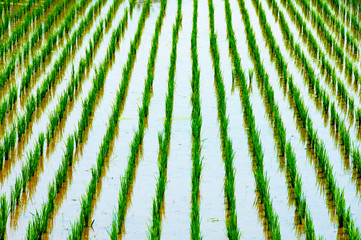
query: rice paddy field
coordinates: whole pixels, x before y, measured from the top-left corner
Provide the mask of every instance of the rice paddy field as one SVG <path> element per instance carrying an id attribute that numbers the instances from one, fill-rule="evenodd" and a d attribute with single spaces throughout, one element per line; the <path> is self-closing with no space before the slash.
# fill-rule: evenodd
<path id="1" fill-rule="evenodd" d="M 361 29 L 361 2 L 356 0 L 48 0 L 0 0 L 0 239 L 256 239 L 361 239 Z"/>

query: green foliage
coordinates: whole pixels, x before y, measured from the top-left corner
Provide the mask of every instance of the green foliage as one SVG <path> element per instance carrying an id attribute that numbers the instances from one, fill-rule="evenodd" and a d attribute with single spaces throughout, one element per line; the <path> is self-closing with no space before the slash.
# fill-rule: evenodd
<path id="1" fill-rule="evenodd" d="M 5 195 L 2 195 L 0 198 L 0 239 L 5 239 L 5 236 L 7 223 L 9 212 L 9 206 Z"/>

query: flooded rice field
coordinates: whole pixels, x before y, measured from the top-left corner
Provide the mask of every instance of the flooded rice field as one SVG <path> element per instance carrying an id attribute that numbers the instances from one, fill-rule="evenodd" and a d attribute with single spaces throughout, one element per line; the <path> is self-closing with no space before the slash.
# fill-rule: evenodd
<path id="1" fill-rule="evenodd" d="M 361 3 L 357 1 L 321 0 L 141 0 L 7 0 L 0 3 L 0 239 L 253 239 L 361 239 L 361 58 Z"/>

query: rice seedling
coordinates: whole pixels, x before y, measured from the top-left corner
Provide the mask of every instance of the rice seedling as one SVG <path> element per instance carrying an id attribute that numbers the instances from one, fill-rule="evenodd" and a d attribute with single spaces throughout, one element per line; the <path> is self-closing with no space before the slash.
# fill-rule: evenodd
<path id="1" fill-rule="evenodd" d="M 67 239 L 80 239 L 93 233 L 100 237 L 107 231 L 111 240 L 121 237 L 134 238 L 143 233 L 149 239 L 172 238 L 170 229 L 176 204 L 169 205 L 166 199 L 175 178 L 169 170 L 171 158 L 177 158 L 178 144 L 173 144 L 173 120 L 179 121 L 178 116 L 173 116 L 173 108 L 188 107 L 192 114 L 181 122 L 191 128 L 191 138 L 180 138 L 187 143 L 191 162 L 181 165 L 189 172 L 176 177 L 187 179 L 188 184 L 188 214 L 184 215 L 186 230 L 181 227 L 176 229 L 176 235 L 199 239 L 209 236 L 208 228 L 231 239 L 241 238 L 240 228 L 257 219 L 264 231 L 250 231 L 248 227 L 242 229 L 242 237 L 259 239 L 263 237 L 280 239 L 283 232 L 295 233 L 297 238 L 316 239 L 316 231 L 328 238 L 360 239 L 352 192 L 359 183 L 360 167 L 360 154 L 357 142 L 360 137 L 359 66 L 358 58 L 360 29 L 357 0 L 318 0 L 297 2 L 290 0 L 267 0 L 268 9 L 258 0 L 233 2 L 226 0 L 221 8 L 217 8 L 220 2 L 194 0 L 192 4 L 182 4 L 182 0 L 178 0 L 177 8 L 166 8 L 167 0 L 156 2 L 149 0 L 143 2 L 115 0 L 110 1 L 62 0 L 5 0 L 0 3 L 0 92 L 0 119 L 2 139 L 0 143 L 0 176 L 2 196 L 0 200 L 0 239 L 19 237 L 29 239 L 58 238 L 60 213 L 71 223 L 66 231 L 62 228 L 62 236 L 69 234 Z M 113 160 L 108 158 L 111 152 L 120 150 L 113 147 L 116 134 L 123 134 L 128 122 L 128 108 L 123 105 L 135 103 L 128 100 L 130 81 L 137 81 L 138 73 L 131 75 L 138 58 L 147 58 L 149 63 L 139 67 L 146 72 L 145 84 L 138 110 L 138 122 L 129 149 L 125 171 L 119 182 L 107 176 Z M 142 217 L 150 216 L 148 222 L 137 226 L 137 232 L 131 232 L 133 216 L 126 216 L 130 210 L 139 211 L 138 204 L 140 199 L 133 187 L 146 187 L 138 169 L 141 158 L 157 150 L 158 170 L 146 173 L 156 175 L 152 198 L 140 198 L 149 204 L 147 211 L 141 212 Z M 242 151 L 248 146 L 252 168 L 236 169 L 233 145 L 228 134 L 233 128 L 228 125 L 235 116 L 227 114 L 237 100 L 234 95 L 238 90 L 242 114 L 241 125 L 247 146 L 236 146 Z M 88 174 L 89 180 L 79 198 L 78 212 L 67 212 L 66 206 L 74 200 L 67 194 L 81 181 L 78 177 L 86 163 L 82 153 L 98 135 L 103 137 L 93 166 Z M 200 90 L 211 87 L 202 85 L 200 65 L 205 78 L 213 77 L 215 93 L 204 97 L 217 99 L 217 124 L 219 138 L 200 139 L 210 131 L 203 126 L 203 121 L 212 119 L 208 107 L 201 110 Z M 223 221 L 209 221 L 208 212 L 208 183 L 202 184 L 202 175 L 209 176 L 209 167 L 224 167 L 224 176 L 213 180 L 223 185 L 220 212 L 211 212 L 215 219 L 224 217 Z M 143 138 L 154 122 L 148 122 L 148 115 L 160 113 L 152 96 L 157 85 L 156 94 L 165 92 L 165 119 L 158 119 L 163 126 L 158 135 L 158 148 L 143 148 Z M 247 169 L 252 170 L 254 184 L 250 186 L 255 193 L 257 207 L 251 216 L 239 214 L 245 200 L 236 198 L 245 185 L 236 183 Z M 103 107 L 115 76 L 108 71 L 119 64 L 124 66 L 114 101 L 105 129 L 93 125 L 94 118 L 102 115 Z M 119 197 L 109 226 L 105 230 L 98 222 L 99 210 L 112 212 L 102 196 L 105 192 L 103 176 L 119 188 Z M 287 180 L 282 184 L 287 196 L 275 197 L 274 181 L 277 177 L 270 174 L 268 150 L 276 154 L 280 176 Z M 224 166 L 214 166 L 211 160 L 203 170 L 203 153 L 212 154 L 214 144 L 220 147 Z M 190 62 L 178 57 L 178 36 L 181 43 L 185 40 L 191 54 Z M 315 211 L 328 211 L 329 215 L 314 215 L 314 192 L 320 193 L 323 205 Z M 149 30 L 154 31 L 151 42 L 151 52 L 145 51 L 143 31 L 149 36 Z M 170 13 L 176 20 L 170 33 L 170 23 L 162 30 L 163 18 Z M 167 74 L 167 89 L 152 82 L 160 75 Z M 288 197 L 288 210 L 294 217 L 285 215 L 279 201 Z M 191 101 L 187 106 L 180 106 L 181 101 L 183 91 L 188 93 Z M 204 30 L 209 33 L 209 46 L 200 46 L 198 39 L 202 42 Z M 188 84 L 181 72 L 185 69 L 193 71 Z M 266 119 L 259 120 L 254 113 L 256 109 L 266 114 Z M 274 146 L 267 146 L 267 151 L 262 150 L 269 136 L 273 139 Z M 193 6 L 193 16 L 183 19 L 182 12 L 189 11 Z M 317 186 L 310 185 L 315 179 L 302 178 L 301 174 L 316 177 Z M 169 57 L 170 63 L 167 73 L 162 66 Z M 337 169 L 339 162 L 333 166 L 341 155 L 343 169 Z M 176 86 L 176 70 L 183 77 Z M 163 60 L 157 57 L 159 51 L 168 54 Z M 241 58 L 250 70 L 242 70 Z M 220 49 L 227 49 L 229 56 L 223 56 Z M 222 70 L 232 74 L 223 79 Z M 302 164 L 311 164 L 312 173 Z M 290 219 L 294 221 L 294 226 L 284 223 Z M 339 228 L 337 233 L 324 227 Z M 237 162 L 237 166 L 243 166 L 249 162 Z M 53 175 L 49 176 L 47 169 L 53 168 Z M 241 14 L 230 11 L 239 7 Z M 208 7 L 207 11 L 201 11 L 197 8 Z M 119 122 L 127 124 L 118 129 Z M 129 53 L 123 55 L 123 49 L 128 49 Z M 243 22 L 235 28 L 237 21 Z M 336 150 L 341 154 L 330 154 Z M 356 199 L 360 190 L 356 188 Z M 266 126 L 258 125 L 262 121 Z"/>
<path id="2" fill-rule="evenodd" d="M 158 156 L 158 168 L 159 174 L 156 189 L 156 193 L 154 199 L 153 197 L 152 217 L 150 226 L 148 228 L 148 239 L 159 239 L 161 235 L 162 214 L 161 211 L 164 201 L 165 190 L 167 174 L 167 165 L 171 134 L 171 130 L 173 106 L 174 87 L 175 83 L 174 79 L 175 77 L 175 73 L 177 54 L 177 50 L 178 34 L 180 26 L 182 20 L 181 7 L 182 2 L 183 1 L 179 0 L 178 3 L 176 22 L 173 26 L 172 45 L 172 51 L 170 57 L 170 64 L 168 78 L 168 91 L 166 97 L 166 106 L 165 110 L 166 116 L 164 123 L 163 131 L 158 134 L 159 149 Z M 113 231 L 113 235 L 110 235 L 111 239 L 117 239 L 116 232 Z M 114 229 L 115 225 L 111 227 Z"/>
<path id="3" fill-rule="evenodd" d="M 36 19 L 37 18 L 39 18 L 39 14 L 45 14 L 54 0 L 46 0 L 43 6 L 40 6 L 32 11 L 31 12 L 29 11 L 20 25 L 19 25 L 14 29 L 12 29 L 11 33 L 12 34 L 8 37 L 6 42 L 1 42 L 0 44 L 5 47 L 4 48 L 0 48 L 0 58 L 2 58 L 6 53 L 8 51 L 13 48 L 15 44 L 19 41 L 20 38 L 26 34 L 28 30 L 31 25 Z M 1 51 L 1 50 L 5 50 L 6 51 Z"/>
<path id="4" fill-rule="evenodd" d="M 152 46 L 150 55 L 148 59 L 147 71 L 147 75 L 142 100 L 142 104 L 138 112 L 139 116 L 138 127 L 130 147 L 130 154 L 128 158 L 128 163 L 125 174 L 120 180 L 120 188 L 118 201 L 118 205 L 113 216 L 112 226 L 109 235 L 116 238 L 119 234 L 122 234 L 125 217 L 128 205 L 128 201 L 127 199 L 130 193 L 130 188 L 135 176 L 136 171 L 138 154 L 143 140 L 147 116 L 148 116 L 150 100 L 150 93 L 154 77 L 154 67 L 156 54 L 158 47 L 159 32 L 156 31 L 161 28 L 167 3 L 167 1 L 161 1 L 161 9 L 158 16 L 152 41 Z M 122 82 L 117 95 L 120 98 L 115 103 L 121 103 L 125 89 L 127 83 L 130 79 L 131 73 L 130 71 L 134 63 L 136 55 L 136 51 L 139 45 L 142 29 L 149 12 L 150 6 L 150 1 L 148 0 L 143 7 L 136 34 L 131 43 L 134 47 L 134 51 L 129 52 L 127 63 L 123 69 Z M 157 225 L 153 225 L 155 229 L 161 223 L 157 220 Z"/>
<path id="5" fill-rule="evenodd" d="M 73 164 L 74 144 L 76 140 L 76 136 L 70 135 L 67 140 L 65 153 L 62 159 L 62 163 L 55 175 L 55 178 L 50 186 L 49 185 L 48 201 L 42 205 L 42 209 L 32 220 L 28 228 L 27 237 L 29 239 L 38 239 L 41 235 L 45 233 L 47 228 L 47 224 L 55 205 L 55 198 L 57 194 L 60 190 L 63 184 L 66 180 L 68 170 L 67 166 L 71 166 Z M 78 86 L 85 67 L 90 63 L 84 65 L 86 57 L 80 60 L 80 66 L 84 66 L 77 69 L 79 69 L 76 77 L 73 77 L 71 82 L 68 87 L 65 91 L 65 95 L 73 91 L 72 96 L 74 96 L 74 92 Z M 76 238 L 81 236 L 81 228 L 78 227 L 82 225 L 79 221 L 78 223 L 74 224 L 72 228 L 74 232 L 73 236 Z M 100 36 L 98 32 L 102 33 L 102 28 L 97 28 L 97 31 L 93 34 L 96 45 L 92 45 L 92 40 L 89 41 L 90 48 L 94 48 L 97 44 Z M 62 110 L 55 111 L 53 116 L 55 116 L 65 109 L 64 105 L 67 100 L 71 100 L 73 98 L 64 97 L 64 102 L 60 101 L 58 108 Z M 84 211 L 89 209 L 89 201 L 85 201 L 88 199 L 82 198 L 82 210 Z M 125 20 L 128 17 L 126 10 L 122 23 L 120 24 L 124 24 Z M 51 121 L 48 127 L 48 131 L 53 128 Z M 114 1 L 112 6 L 117 5 L 118 1 Z M 99 26 L 103 25 L 103 21 L 99 21 Z M 116 8 L 110 8 L 110 11 L 115 11 Z M 48 143 L 49 145 L 49 139 L 47 139 Z M 90 215 L 82 216 L 87 217 Z M 37 224 L 40 222 L 42 224 Z"/>
<path id="6" fill-rule="evenodd" d="M 200 218 L 199 213 L 200 203 L 200 181 L 202 168 L 201 145 L 201 134 L 202 122 L 199 90 L 200 84 L 199 82 L 200 72 L 198 65 L 197 42 L 198 26 L 198 1 L 196 0 L 193 3 L 192 32 L 191 41 L 192 70 L 192 78 L 191 82 L 192 90 L 192 95 L 191 99 L 192 105 L 192 169 L 192 184 L 191 207 L 191 239 L 202 239 L 200 228 Z"/>
<path id="7" fill-rule="evenodd" d="M 56 76 L 60 71 L 64 65 L 66 58 L 69 54 L 70 49 L 74 46 L 68 42 L 66 46 L 63 50 L 59 59 L 55 63 L 53 68 L 46 78 L 42 84 L 37 90 L 35 95 L 29 97 L 26 102 L 25 121 L 23 116 L 18 117 L 18 120 L 22 120 L 21 124 L 16 123 L 18 122 L 13 123 L 12 128 L 15 131 L 16 126 L 20 126 L 20 129 L 18 129 L 18 133 L 22 133 L 17 137 L 18 141 L 20 141 L 22 136 L 28 127 L 31 121 L 33 115 L 35 111 L 45 97 L 47 93 L 50 88 L 55 82 Z M 73 34 L 76 38 L 80 38 L 83 31 L 85 27 L 89 22 L 94 11 L 89 11 L 87 17 L 83 18 L 82 23 L 78 28 Z M 11 145 L 7 145 L 5 153 L 5 159 L 7 159 L 8 153 L 14 148 L 15 142 Z M 100 6 L 101 1 L 99 0 L 90 9 L 96 8 L 97 10 Z M 30 78 L 30 74 L 34 70 L 28 67 L 28 72 L 25 78 Z M 51 127 L 48 134 L 46 135 L 48 140 L 51 132 Z M 65 106 L 63 102 L 63 108 Z M 65 102 L 65 100 L 62 101 Z"/>
<path id="8" fill-rule="evenodd" d="M 326 176 L 326 186 L 328 193 L 332 198 L 336 205 L 336 213 L 338 217 L 339 226 L 346 226 L 346 234 L 349 236 L 359 236 L 359 230 L 355 226 L 351 217 L 346 212 L 345 201 L 342 192 L 337 185 L 333 177 L 332 168 L 328 159 L 327 152 L 326 152 L 324 143 L 319 138 L 317 133 L 313 127 L 312 121 L 308 114 L 300 114 L 303 125 L 307 129 L 307 134 L 311 144 L 311 147 L 315 150 L 315 154 L 317 159 L 317 167 L 320 167 Z M 293 85 L 292 81 L 288 81 L 289 87 L 292 90 L 294 101 L 298 101 L 299 103 L 296 102 L 296 108 L 301 109 L 304 104 L 299 94 L 299 90 Z M 343 125 L 341 126 L 339 117 L 336 112 L 335 104 L 331 103 L 331 124 L 337 124 L 336 128 L 340 129 Z M 344 137 L 345 141 L 347 141 L 347 137 Z"/>
<path id="9" fill-rule="evenodd" d="M 13 211 L 18 202 L 20 197 L 21 191 L 25 191 L 26 186 L 30 179 L 34 174 L 38 166 L 38 162 L 40 157 L 42 156 L 45 137 L 43 133 L 41 133 L 38 138 L 37 142 L 33 149 L 28 153 L 27 162 L 22 168 L 21 176 L 16 179 L 15 186 L 11 191 L 11 211 Z M 13 124 L 10 132 L 5 134 L 6 138 L 4 140 L 4 158 L 7 159 L 10 151 L 14 148 L 16 141 L 17 134 L 18 132 L 19 142 L 22 135 L 29 124 L 32 116 L 37 107 L 41 103 L 36 100 L 37 98 L 31 97 L 26 104 L 26 114 L 22 117 L 18 117 L 19 125 Z M 65 101 L 64 99 L 63 101 L 58 109 L 65 109 L 64 103 Z M 54 120 L 50 121 L 50 125 L 54 125 Z M 68 157 L 69 161 L 72 159 Z M 78 34 L 77 32 L 74 34 Z M 100 3 L 100 1 L 97 2 Z"/>
<path id="10" fill-rule="evenodd" d="M 236 205 L 234 191 L 234 177 L 235 179 L 234 172 L 233 161 L 234 155 L 231 141 L 228 136 L 228 120 L 226 116 L 226 112 L 225 89 L 222 75 L 220 70 L 219 61 L 219 52 L 217 42 L 217 36 L 215 32 L 214 25 L 214 10 L 213 1 L 209 0 L 208 2 L 210 26 L 210 51 L 211 51 L 214 73 L 215 86 L 217 99 L 217 105 L 220 127 L 220 131 L 224 164 L 225 166 L 225 182 L 224 191 L 226 207 L 226 219 L 227 234 L 228 238 L 233 239 L 239 239 L 241 234 L 240 233 L 237 224 L 237 220 Z"/>
<path id="11" fill-rule="evenodd" d="M 0 198 L 0 239 L 5 239 L 6 228 L 8 216 L 9 214 L 9 206 L 5 195 L 2 195 Z"/>
<path id="12" fill-rule="evenodd" d="M 23 49 L 17 54 L 13 54 L 9 62 L 6 66 L 3 71 L 0 75 L 0 90 L 8 80 L 11 75 L 15 69 L 15 64 L 17 60 L 20 64 L 26 56 L 27 57 L 34 44 L 48 31 L 55 20 L 57 19 L 58 15 L 56 15 L 53 21 L 47 21 L 44 28 L 44 32 L 42 29 L 42 25 L 37 28 L 37 29 L 31 38 L 25 45 Z M 52 46 L 57 42 L 57 39 L 60 39 L 63 31 L 63 27 L 60 27 L 59 31 L 56 31 L 49 36 L 47 43 L 40 51 L 42 53 L 39 55 L 35 55 L 32 60 L 33 64 L 28 67 L 25 75 L 23 75 L 22 82 L 20 89 L 19 97 L 24 90 L 24 86 L 28 85 L 32 75 L 39 69 L 40 65 L 40 58 L 44 61 L 46 56 L 51 53 Z M 84 1 L 81 1 L 77 7 L 79 11 L 85 7 L 86 5 Z M 65 4 L 68 0 L 61 6 L 60 10 L 50 15 L 60 14 L 65 8 Z M 70 11 L 70 14 L 65 18 L 69 18 L 73 19 L 76 16 L 74 11 Z"/>

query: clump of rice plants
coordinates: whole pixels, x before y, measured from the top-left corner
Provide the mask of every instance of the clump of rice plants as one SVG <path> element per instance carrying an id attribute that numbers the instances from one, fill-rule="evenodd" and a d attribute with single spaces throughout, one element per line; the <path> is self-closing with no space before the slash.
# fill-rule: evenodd
<path id="1" fill-rule="evenodd" d="M 9 206 L 5 195 L 2 195 L 0 198 L 0 239 L 5 239 L 5 237 L 7 221 L 9 213 Z"/>
<path id="2" fill-rule="evenodd" d="M 215 86 L 217 99 L 217 105 L 220 127 L 220 131 L 224 164 L 225 166 L 225 182 L 224 191 L 226 207 L 226 212 L 227 214 L 226 219 L 227 235 L 229 239 L 239 239 L 241 235 L 238 227 L 237 220 L 235 192 L 234 185 L 235 173 L 233 165 L 234 152 L 233 151 L 232 143 L 228 136 L 228 120 L 226 116 L 226 112 L 225 89 L 222 75 L 220 69 L 220 59 L 218 47 L 217 42 L 217 36 L 215 32 L 214 23 L 214 10 L 213 1 L 209 0 L 208 3 L 210 26 L 210 51 L 211 51 L 214 73 Z"/>
<path id="3" fill-rule="evenodd" d="M 191 206 L 191 239 L 202 239 L 200 228 L 200 218 L 199 214 L 200 202 L 200 187 L 199 187 L 201 179 L 202 164 L 201 149 L 201 133 L 202 123 L 199 88 L 200 86 L 199 80 L 200 76 L 200 72 L 198 64 L 197 43 L 197 37 L 198 29 L 197 25 L 198 15 L 198 0 L 194 0 L 193 3 L 193 12 L 192 27 L 191 46 L 192 68 L 192 78 L 191 82 L 192 90 L 192 95 L 191 99 L 192 105 L 192 115 L 191 113 L 192 121 L 192 183 Z"/>
<path id="4" fill-rule="evenodd" d="M 152 40 L 152 46 L 149 58 L 148 57 L 147 74 L 142 100 L 142 104 L 138 112 L 139 116 L 138 129 L 135 133 L 133 140 L 130 146 L 130 154 L 128 158 L 128 163 L 125 174 L 120 180 L 120 188 L 118 202 L 113 218 L 111 231 L 110 232 L 110 237 L 116 239 L 119 234 L 122 234 L 126 212 L 128 205 L 128 201 L 127 199 L 130 193 L 130 187 L 134 179 L 136 171 L 138 154 L 143 140 L 146 124 L 146 120 L 148 116 L 151 93 L 151 90 L 154 78 L 154 68 L 156 55 L 158 47 L 159 32 L 163 23 L 167 2 L 166 0 L 161 2 L 161 9 L 156 22 L 155 31 Z M 139 45 L 142 30 L 150 8 L 150 1 L 148 0 L 143 7 L 136 34 L 130 46 L 134 46 L 135 51 L 129 53 L 127 63 L 123 69 L 122 82 L 119 89 L 116 102 L 120 104 L 124 94 L 126 85 L 129 81 L 131 75 L 130 71 L 134 63 L 136 56 L 136 51 Z M 154 234 L 156 234 L 160 221 L 156 221 Z"/>
<path id="5" fill-rule="evenodd" d="M 159 151 L 158 156 L 159 156 L 158 165 L 159 174 L 157 183 L 156 188 L 156 193 L 153 199 L 152 216 L 151 223 L 148 229 L 148 239 L 160 239 L 161 235 L 162 214 L 161 210 L 164 203 L 164 199 L 167 175 L 167 167 L 171 133 L 172 116 L 173 108 L 174 87 L 175 83 L 174 79 L 175 77 L 176 62 L 177 56 L 177 49 L 178 35 L 182 19 L 181 11 L 181 7 L 182 1 L 178 0 L 178 5 L 176 21 L 175 25 L 173 25 L 172 50 L 170 58 L 171 63 L 170 64 L 168 78 L 168 91 L 166 97 L 166 107 L 165 111 L 166 115 L 166 118 L 164 122 L 164 127 L 162 132 L 158 134 L 159 147 Z M 111 239 L 116 239 L 115 233 L 113 233 L 115 236 L 111 235 Z M 193 240 L 193 234 L 191 234 Z"/>
<path id="6" fill-rule="evenodd" d="M 295 206 L 301 220 L 306 228 L 306 235 L 307 239 L 315 239 L 315 235 L 312 218 L 310 216 L 309 210 L 305 208 L 307 207 L 305 198 L 302 193 L 302 182 L 296 168 L 296 158 L 290 143 L 285 141 L 286 135 L 285 129 L 276 103 L 271 85 L 269 83 L 267 74 L 263 74 L 264 70 L 262 63 L 259 62 L 260 57 L 256 56 L 260 54 L 256 51 L 252 54 L 254 54 L 257 64 L 258 73 L 266 92 L 266 101 L 270 106 L 270 110 L 273 117 L 273 123 L 276 129 L 275 135 L 278 135 L 278 139 L 283 139 L 280 145 L 284 147 L 280 148 L 286 156 L 287 160 L 286 169 L 290 178 L 290 184 L 295 194 Z M 270 40 L 270 47 L 272 52 L 275 53 L 279 68 L 279 74 L 286 79 L 288 79 L 287 66 L 272 34 L 272 32 L 267 22 L 266 17 L 261 4 L 257 1 L 254 1 L 258 11 L 261 24 L 261 27 L 265 28 L 265 32 Z M 251 35 L 251 49 L 258 49 Z M 228 35 L 233 37 L 233 29 L 231 34 Z M 307 110 L 303 111 L 307 113 Z"/>

